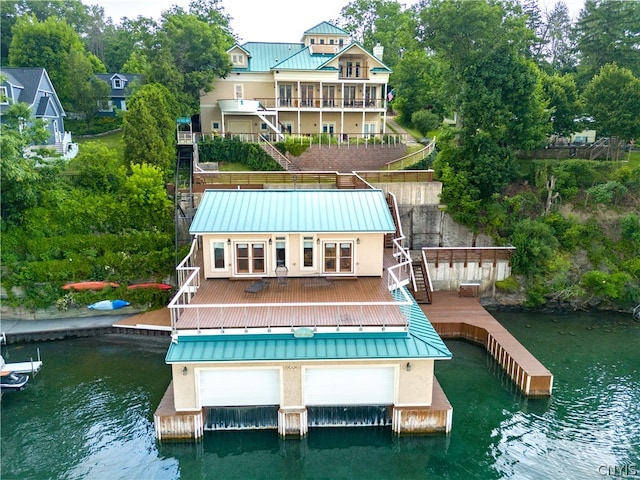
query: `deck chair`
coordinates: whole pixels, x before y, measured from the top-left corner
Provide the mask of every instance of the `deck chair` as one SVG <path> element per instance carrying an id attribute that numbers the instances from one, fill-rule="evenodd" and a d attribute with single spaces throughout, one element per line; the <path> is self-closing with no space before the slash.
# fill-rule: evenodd
<path id="1" fill-rule="evenodd" d="M 277 279 L 279 288 L 280 287 L 284 287 L 288 285 L 288 269 L 285 265 L 280 265 L 276 267 L 275 272 Z"/>

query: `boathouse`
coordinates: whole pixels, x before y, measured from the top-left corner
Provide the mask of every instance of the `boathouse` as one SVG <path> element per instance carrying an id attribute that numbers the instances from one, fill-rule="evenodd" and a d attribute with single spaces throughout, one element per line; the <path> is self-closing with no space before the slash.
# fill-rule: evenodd
<path id="1" fill-rule="evenodd" d="M 169 305 L 172 317 L 172 340 L 165 359 L 172 369 L 172 382 L 154 417 L 157 438 L 198 438 L 208 429 L 277 428 L 281 436 L 305 436 L 313 426 L 388 425 L 398 434 L 450 431 L 452 410 L 434 375 L 434 361 L 452 358 L 449 351 L 407 289 L 411 276 L 412 261 L 404 244 L 393 196 L 374 188 L 351 189 L 205 190 L 190 228 L 194 240 L 189 254 L 178 267 L 179 289 Z"/>

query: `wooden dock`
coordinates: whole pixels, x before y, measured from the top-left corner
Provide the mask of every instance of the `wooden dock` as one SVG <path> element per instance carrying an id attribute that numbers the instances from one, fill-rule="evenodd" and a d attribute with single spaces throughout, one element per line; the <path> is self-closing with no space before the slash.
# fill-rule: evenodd
<path id="1" fill-rule="evenodd" d="M 552 394 L 553 380 L 553 374 L 547 369 L 510 333 L 490 314 L 480 305 L 478 298 L 459 296 L 458 292 L 448 292 L 438 291 L 433 294 L 433 303 L 419 305 L 439 335 L 444 339 L 463 339 L 483 345 L 491 355 L 501 366 L 525 396 L 548 396 Z"/>

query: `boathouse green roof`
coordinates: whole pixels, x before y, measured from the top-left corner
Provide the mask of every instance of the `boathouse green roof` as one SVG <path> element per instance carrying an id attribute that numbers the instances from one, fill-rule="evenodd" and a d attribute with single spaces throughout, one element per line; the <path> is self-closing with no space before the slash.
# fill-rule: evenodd
<path id="1" fill-rule="evenodd" d="M 284 361 L 380 359 L 449 359 L 453 356 L 414 300 L 407 314 L 410 318 L 409 332 L 385 333 L 349 333 L 317 334 L 309 338 L 296 338 L 293 333 L 287 334 L 202 335 L 186 336 L 179 336 L 177 343 L 172 342 L 165 359 L 167 363 L 262 361 Z M 399 299 L 404 297 L 397 290 L 394 295 Z"/>
<path id="2" fill-rule="evenodd" d="M 382 191 L 369 189 L 356 190 L 338 189 L 310 189 L 308 190 L 205 190 L 190 228 L 190 233 L 194 235 L 212 233 L 331 233 L 343 232 L 366 233 L 395 233 L 395 225 Z"/>

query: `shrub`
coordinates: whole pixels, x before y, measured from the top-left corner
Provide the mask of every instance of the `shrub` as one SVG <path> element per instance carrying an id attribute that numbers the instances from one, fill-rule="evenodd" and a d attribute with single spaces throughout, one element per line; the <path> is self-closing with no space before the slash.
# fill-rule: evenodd
<path id="1" fill-rule="evenodd" d="M 505 279 L 500 281 L 496 281 L 495 284 L 496 288 L 507 293 L 514 293 L 518 291 L 520 285 L 517 279 L 513 276 L 510 276 Z"/>

